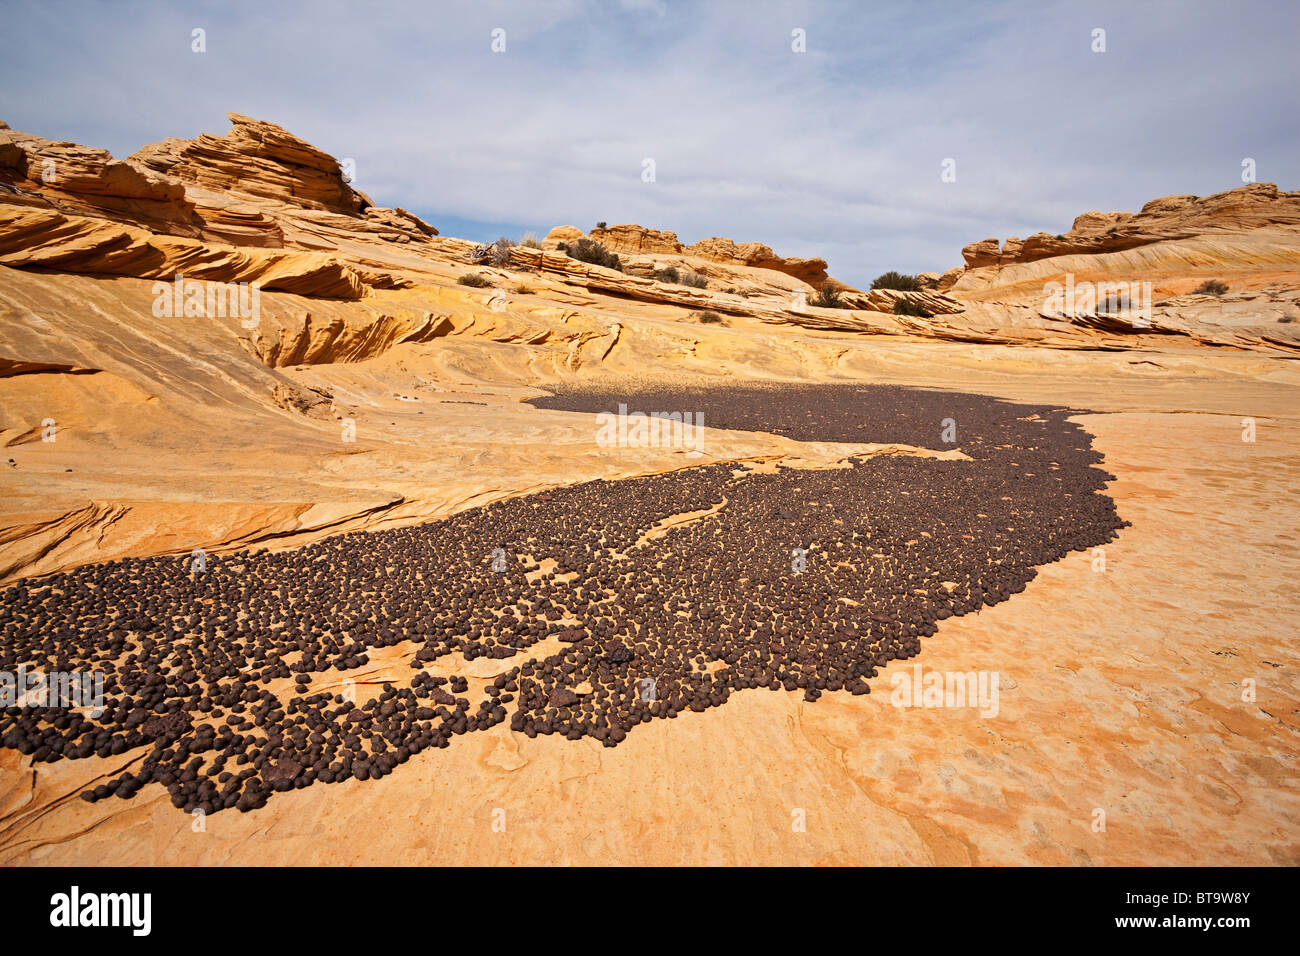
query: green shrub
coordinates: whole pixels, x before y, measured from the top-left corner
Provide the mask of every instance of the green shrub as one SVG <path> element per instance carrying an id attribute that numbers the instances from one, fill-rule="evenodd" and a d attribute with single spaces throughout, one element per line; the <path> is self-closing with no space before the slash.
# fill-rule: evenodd
<path id="1" fill-rule="evenodd" d="M 477 288 L 491 287 L 492 283 L 489 279 L 477 273 L 467 273 L 462 275 L 457 279 L 457 283 L 466 286 Z"/>
<path id="2" fill-rule="evenodd" d="M 681 284 L 696 288 L 706 288 L 708 280 L 705 276 L 689 270 L 683 271 L 674 266 L 669 266 L 655 271 L 654 275 L 657 280 L 668 283 Z"/>
<path id="3" fill-rule="evenodd" d="M 1229 288 L 1227 284 L 1219 280 L 1207 280 L 1193 292 L 1197 293 L 1220 296 L 1227 292 Z"/>
<path id="4" fill-rule="evenodd" d="M 618 256 L 607 249 L 600 243 L 585 237 L 569 243 L 564 243 L 559 246 L 560 251 L 577 260 L 619 271 L 623 270 Z"/>
<path id="5" fill-rule="evenodd" d="M 719 324 L 723 322 L 722 316 L 715 312 L 708 310 L 691 312 L 690 317 L 702 324 Z"/>
<path id="6" fill-rule="evenodd" d="M 839 289 L 833 283 L 828 280 L 821 285 L 816 296 L 810 302 L 815 306 L 825 308 L 845 308 Z"/>
<path id="7" fill-rule="evenodd" d="M 898 315 L 925 318 L 932 318 L 933 314 L 921 304 L 905 297 L 901 297 L 894 302 L 893 310 L 893 314 Z"/>
<path id="8" fill-rule="evenodd" d="M 871 289 L 884 289 L 902 291 L 921 291 L 921 285 L 917 277 L 913 275 L 903 274 L 896 271 L 890 270 L 877 277 L 871 284 Z"/>

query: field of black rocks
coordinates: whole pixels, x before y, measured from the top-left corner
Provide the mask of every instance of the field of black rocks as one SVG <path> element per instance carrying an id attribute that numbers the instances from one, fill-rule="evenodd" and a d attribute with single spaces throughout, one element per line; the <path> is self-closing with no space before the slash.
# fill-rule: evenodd
<path id="1" fill-rule="evenodd" d="M 653 477 L 584 483 L 474 509 L 417 527 L 338 536 L 297 550 L 208 556 L 205 570 L 193 571 L 190 556 L 128 559 L 19 583 L 3 592 L 0 608 L 0 670 L 103 671 L 107 701 L 99 717 L 56 708 L 10 707 L 0 712 L 0 743 L 42 762 L 139 752 L 144 758 L 82 798 L 131 797 L 148 785 L 166 786 L 177 808 L 252 810 L 277 791 L 389 774 L 424 749 L 448 747 L 454 737 L 505 723 L 518 733 L 589 737 L 614 747 L 644 722 L 724 705 L 735 691 L 754 689 L 863 694 L 886 661 L 914 657 L 942 620 L 1005 601 L 1034 578 L 1036 567 L 1109 541 L 1122 526 L 1086 432 L 1060 407 L 1018 405 L 975 395 L 878 386 L 756 386 L 721 390 L 574 391 L 534 401 L 541 408 L 583 411 L 703 411 L 707 427 L 765 431 L 800 440 L 901 443 L 965 453 L 969 462 L 901 456 L 858 459 L 851 468 L 754 473 L 723 463 Z M 381 647 L 406 650 L 410 676 L 348 698 L 336 686 Z M 501 673 L 482 687 L 438 664 L 453 653 L 501 660 Z M 713 513 L 643 541 L 645 533 L 670 516 L 713 509 Z M 539 659 L 529 649 L 550 637 L 561 651 Z M 505 550 L 504 571 L 492 570 L 497 548 Z"/>

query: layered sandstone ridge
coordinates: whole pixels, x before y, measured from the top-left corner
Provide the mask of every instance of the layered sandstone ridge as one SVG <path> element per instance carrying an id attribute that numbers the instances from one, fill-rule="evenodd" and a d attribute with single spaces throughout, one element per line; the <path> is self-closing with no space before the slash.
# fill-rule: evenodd
<path id="1" fill-rule="evenodd" d="M 1077 216 L 1069 233 L 983 240 L 964 247 L 965 266 L 948 272 L 933 284 L 965 305 L 964 318 L 976 327 L 1049 328 L 1063 321 L 1096 336 L 1093 341 L 1108 348 L 1116 335 L 1131 342 L 1153 335 L 1185 336 L 1203 344 L 1292 352 L 1300 348 L 1300 192 L 1286 192 L 1269 183 L 1255 183 L 1206 197 L 1176 195 L 1149 201 L 1138 213 L 1093 211 Z"/>
<path id="2" fill-rule="evenodd" d="M 587 236 L 617 253 L 682 255 L 724 264 L 767 269 L 783 273 L 810 285 L 819 285 L 829 279 L 827 262 L 820 258 L 781 257 L 768 246 L 757 242 L 737 243 L 726 237 L 710 237 L 685 247 L 673 232 L 657 230 L 634 224 L 621 224 L 595 228 Z M 546 238 L 565 241 L 581 238 L 583 234 L 574 226 L 560 226 L 550 232 Z"/>
<path id="3" fill-rule="evenodd" d="M 784 273 L 812 285 L 819 285 L 829 279 L 826 260 L 817 258 L 780 257 L 770 247 L 756 242 L 750 242 L 738 244 L 725 237 L 710 237 L 686 247 L 688 253 L 711 261 L 769 269 Z"/>
<path id="4" fill-rule="evenodd" d="M 1076 266 L 1117 275 L 1148 271 L 1148 278 L 1216 278 L 1243 273 L 1252 277 L 1253 285 L 1266 277 L 1293 284 L 1300 265 L 1300 192 L 1282 192 L 1272 183 L 1255 183 L 1206 197 L 1175 195 L 1150 201 L 1138 213 L 1090 211 L 1077 217 L 1068 233 L 1054 235 L 1042 231 L 1023 239 L 1013 236 L 1000 243 L 995 237 L 967 245 L 962 251 L 966 266 L 952 288 L 959 293 L 978 293 L 1070 270 Z"/>
<path id="5" fill-rule="evenodd" d="M 395 242 L 417 242 L 437 234 L 435 228 L 402 209 L 383 209 L 347 183 L 339 161 L 274 124 L 230 112 L 231 130 L 222 137 L 204 133 L 194 140 L 167 139 L 144 147 L 121 162 L 105 151 L 47 139 L 0 126 L 0 181 L 5 187 L 5 202 L 46 206 L 64 212 L 92 215 L 138 224 L 160 233 L 239 245 L 279 248 L 320 248 L 322 236 L 336 241 L 352 233 Z"/>
<path id="6" fill-rule="evenodd" d="M 1002 268 L 1057 256 L 1118 252 L 1152 243 L 1196 238 L 1210 234 L 1245 235 L 1261 229 L 1300 230 L 1300 192 L 1280 192 L 1274 183 L 1254 183 L 1207 197 L 1188 195 L 1169 196 L 1147 202 L 1139 213 L 1091 211 L 1077 217 L 1068 233 L 1056 236 L 1041 231 L 1023 240 L 1011 236 L 1000 247 L 996 238 L 970 244 L 962 250 L 968 271 L 993 265 Z"/>
<path id="7" fill-rule="evenodd" d="M 0 205 L 0 264 L 20 268 L 170 280 L 178 274 L 197 280 L 225 283 L 255 282 L 265 288 L 324 298 L 360 299 L 370 287 L 361 274 L 325 254 L 214 246 L 195 239 L 156 234 L 140 228 L 86 216 L 71 216 L 48 209 L 12 208 Z"/>
<path id="8" fill-rule="evenodd" d="M 370 203 L 347 184 L 338 160 L 275 125 L 230 112 L 231 130 L 222 137 L 204 133 L 194 140 L 169 138 L 140 149 L 127 160 L 209 191 L 225 191 L 271 201 L 351 215 L 361 212 Z"/>
<path id="9" fill-rule="evenodd" d="M 108 217 L 119 217 L 163 227 L 186 228 L 194 218 L 194 204 L 186 199 L 184 186 L 129 161 L 117 161 L 105 150 L 64 142 L 57 142 L 14 130 L 0 121 L 0 178 L 6 203 L 58 208 Z"/>
<path id="10" fill-rule="evenodd" d="M 424 862 L 1128 865 L 1187 862 L 1296 864 L 1295 651 L 1280 621 L 1295 620 L 1297 398 L 1297 309 L 1295 194 L 1262 190 L 1173 204 L 1162 226 L 1089 213 L 1076 222 L 1077 237 L 1041 259 L 1015 255 L 923 277 L 924 293 L 845 291 L 846 309 L 812 306 L 813 279 L 765 266 L 766 258 L 646 234 L 617 271 L 577 261 L 554 247 L 585 235 L 575 227 L 498 265 L 475 260 L 477 243 L 437 235 L 401 210 L 379 210 L 337 178 L 323 156 L 272 125 L 240 118 L 229 135 L 148 146 L 131 158 L 0 129 L 0 583 L 126 556 L 292 547 L 330 535 L 408 525 L 554 486 L 730 462 L 736 468 L 831 466 L 858 448 L 816 448 L 777 435 L 709 429 L 699 458 L 673 448 L 601 448 L 592 415 L 539 409 L 520 400 L 574 381 L 895 383 L 1072 406 L 1116 477 L 1108 491 L 1132 526 L 1106 549 L 1104 574 L 1087 552 L 1050 565 L 1015 600 L 946 622 L 921 659 L 928 672 L 1002 674 L 1002 713 L 991 725 L 969 711 L 891 706 L 892 662 L 879 679 L 883 693 L 808 702 L 786 692 L 742 691 L 724 708 L 649 725 L 611 751 L 499 729 L 476 750 L 422 755 L 386 781 L 308 788 L 194 836 L 158 787 L 125 801 L 84 804 L 74 794 L 131 768 L 136 755 L 35 765 L 11 749 L 1 752 L 0 862 L 7 864 L 287 864 Z M 1144 328 L 1112 313 L 1045 314 L 1043 285 L 1065 279 L 1153 282 L 1153 320 Z M 157 316 L 155 285 L 177 274 L 214 281 L 262 283 L 259 316 Z M 410 674 L 406 661 L 389 657 L 353 673 L 362 689 Z M 655 278 L 670 265 L 704 276 L 703 289 Z M 1113 237 L 1127 227 L 1161 238 L 1120 248 Z M 508 836 L 486 823 L 495 806 L 511 808 Z M 1207 277 L 1230 285 L 1221 297 L 1190 292 Z M 791 833 L 791 806 L 806 809 L 807 832 Z M 1243 704 L 1241 681 L 1258 679 L 1258 703 Z M 485 289 L 457 284 L 470 271 L 490 281 Z M 1096 807 L 1107 810 L 1110 832 L 1092 827 Z M 901 301 L 930 317 L 893 314 Z M 433 813 L 408 813 L 434 793 Z"/>
<path id="11" fill-rule="evenodd" d="M 229 133 L 151 144 L 121 162 L 99 150 L 0 128 L 0 243 L 4 264 L 18 268 L 163 280 L 177 273 L 216 282 L 259 282 L 267 288 L 313 297 L 355 300 L 387 288 L 436 288 L 468 303 L 489 299 L 522 311 L 567 306 L 620 312 L 636 301 L 690 326 L 711 312 L 733 325 L 757 323 L 807 331 L 1073 348 L 1150 348 L 1171 336 L 1214 346 L 1289 351 L 1297 349 L 1297 257 L 1296 195 L 1263 183 L 1208 198 L 1170 197 L 1149 203 L 1140 214 L 1088 213 L 1078 218 L 1070 235 L 967 246 L 967 267 L 922 276 L 921 292 L 854 289 L 829 278 L 825 260 L 777 256 L 769 246 L 714 237 L 684 246 L 675 233 L 627 223 L 584 232 L 572 226 L 556 227 L 538 249 L 518 246 L 501 266 L 483 263 L 476 243 L 438 236 L 434 228 L 406 210 L 381 208 L 349 185 L 338 160 L 278 126 L 232 113 Z M 1092 306 L 1066 313 L 1047 308 L 1044 285 L 1067 276 L 1080 281 L 1153 281 L 1154 302 L 1141 324 Z M 620 254 L 621 271 L 591 265 L 560 252 L 559 244 L 587 237 Z M 1189 295 L 1207 276 L 1228 280 L 1230 293 L 1221 297 Z M 456 279 L 472 269 L 493 284 L 490 294 L 456 286 Z M 817 292 L 829 280 L 841 293 L 840 308 L 819 307 Z M 693 273 L 692 282 L 669 281 L 672 270 Z"/>

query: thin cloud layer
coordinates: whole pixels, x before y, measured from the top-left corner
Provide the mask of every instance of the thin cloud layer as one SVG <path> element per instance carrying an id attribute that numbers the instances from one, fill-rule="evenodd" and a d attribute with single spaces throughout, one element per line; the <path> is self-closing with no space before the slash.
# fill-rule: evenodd
<path id="1" fill-rule="evenodd" d="M 1292 3 L 1220 4 L 918 4 L 590 2 L 559 0 L 527 3 L 207 4 L 183 11 L 146 4 L 54 3 L 11 9 L 0 49 L 0 117 L 21 130 L 105 147 L 120 157 L 163 137 L 225 132 L 228 109 L 276 122 L 337 156 L 355 159 L 358 186 L 383 205 L 404 205 L 451 233 L 475 238 L 605 220 L 672 229 L 687 243 L 714 234 L 765 242 L 782 254 L 826 257 L 835 275 L 859 285 L 886 269 L 941 270 L 960 262 L 960 246 L 987 236 L 1063 231 L 1088 209 L 1134 209 L 1157 195 L 1216 192 L 1240 186 L 1242 159 L 1255 159 L 1258 179 L 1296 189 L 1300 160 L 1294 117 L 1300 111 L 1294 41 L 1300 30 L 1300 10 Z M 191 51 L 194 29 L 203 29 L 207 52 Z M 941 180 L 944 159 L 955 160 L 956 181 Z M 1105 30 L 1105 53 L 1092 52 L 1096 28 Z M 655 182 L 643 182 L 644 160 L 654 160 Z M 804 31 L 807 52 L 795 52 L 796 30 Z"/>

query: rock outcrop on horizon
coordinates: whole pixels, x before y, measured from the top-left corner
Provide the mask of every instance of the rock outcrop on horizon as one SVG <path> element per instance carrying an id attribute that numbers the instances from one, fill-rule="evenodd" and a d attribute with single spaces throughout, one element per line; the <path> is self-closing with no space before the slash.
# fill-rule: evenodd
<path id="1" fill-rule="evenodd" d="M 5 183 L 5 203 L 66 208 L 73 211 L 137 221 L 161 228 L 187 228 L 194 216 L 194 204 L 186 199 L 184 186 L 131 162 L 116 160 L 105 150 L 64 142 L 55 142 L 15 130 L 0 121 L 0 182 Z"/>
<path id="2" fill-rule="evenodd" d="M 1207 197 L 1187 195 L 1169 196 L 1147 202 L 1139 213 L 1091 211 L 1077 217 L 1068 233 L 1055 236 L 1045 232 L 1036 233 L 1023 240 L 1013 236 L 1000 245 L 996 237 L 970 244 L 962 250 L 968 271 L 995 265 L 1002 268 L 1053 257 L 1085 254 L 1096 255 L 1121 251 L 1155 243 L 1196 238 L 1212 234 L 1247 234 L 1262 229 L 1300 230 L 1300 192 L 1283 193 L 1272 183 L 1254 183 Z"/>
<path id="3" fill-rule="evenodd" d="M 818 286 L 829 279 L 826 260 L 818 258 L 809 259 L 779 256 L 768 246 L 755 242 L 739 244 L 726 237 L 710 237 L 685 247 L 674 232 L 657 230 L 634 224 L 620 224 L 614 226 L 593 228 L 588 237 L 618 253 L 682 255 L 724 264 L 767 269 L 783 273 L 813 286 Z M 575 239 L 581 237 L 580 230 L 564 225 L 549 233 L 547 239 Z"/>
<path id="4" fill-rule="evenodd" d="M 974 242 L 963 250 L 966 266 L 921 276 L 921 292 L 860 291 L 830 278 L 825 259 L 778 256 L 768 245 L 714 237 L 684 246 L 674 232 L 630 224 L 602 226 L 588 234 L 573 226 L 556 226 L 538 248 L 515 247 L 509 269 L 477 266 L 490 279 L 508 285 L 511 267 L 535 273 L 552 287 L 539 294 L 607 296 L 684 310 L 682 320 L 701 310 L 777 326 L 979 342 L 1105 347 L 1174 335 L 1207 344 L 1291 350 L 1298 348 L 1292 291 L 1300 265 L 1300 194 L 1280 192 L 1271 184 L 1255 184 L 1207 198 L 1179 196 L 1153 200 L 1137 214 L 1085 212 L 1066 235 Z M 158 280 L 181 270 L 212 282 L 261 282 L 268 290 L 353 300 L 383 289 L 449 285 L 475 258 L 476 243 L 439 236 L 435 228 L 402 208 L 381 208 L 349 184 L 337 159 L 276 125 L 231 112 L 228 133 L 151 143 L 120 162 L 105 151 L 0 128 L 0 249 L 8 266 Z M 1138 325 L 1093 308 L 1074 315 L 1051 312 L 1044 287 L 1067 275 L 1074 281 L 1152 281 L 1151 315 Z M 583 263 L 558 251 L 560 244 L 587 236 L 620 255 L 621 271 Z M 817 292 L 828 281 L 840 290 L 842 308 L 819 308 Z M 1190 294 L 1207 279 L 1226 281 L 1230 291 L 1217 298 Z M 673 269 L 699 277 L 694 284 L 666 280 Z"/>
<path id="5" fill-rule="evenodd" d="M 601 243 L 613 251 L 621 253 L 654 254 L 658 253 L 679 254 L 684 250 L 675 233 L 647 228 L 636 224 L 620 224 L 609 227 L 597 227 L 591 230 L 589 238 Z"/>
<path id="6" fill-rule="evenodd" d="M 1131 271 L 1144 266 L 1155 272 L 1181 258 L 1177 265 L 1188 274 L 1201 275 L 1212 269 L 1258 273 L 1271 271 L 1290 272 L 1300 266 L 1300 192 L 1282 192 L 1272 183 L 1254 183 L 1207 197 L 1184 195 L 1169 196 L 1147 202 L 1138 213 L 1092 211 L 1077 216 L 1069 232 L 1055 236 L 1042 231 L 1025 238 L 985 239 L 962 248 L 965 266 L 955 286 L 958 291 L 971 292 L 1054 272 L 1053 266 L 1068 259 L 1072 263 L 1083 257 L 1107 257 L 1088 260 L 1104 267 L 1109 264 Z M 1197 254 L 1179 256 L 1181 247 Z M 1117 254 L 1143 250 L 1122 258 Z M 1019 268 L 1042 263 L 1037 269 Z"/>
<path id="7" fill-rule="evenodd" d="M 681 374 L 781 378 L 868 362 L 886 343 L 922 348 L 935 342 L 1124 351 L 1211 347 L 1269 356 L 1300 352 L 1299 196 L 1262 183 L 1208 198 L 1174 197 L 1153 201 L 1138 214 L 1084 213 L 1066 237 L 968 245 L 966 267 L 921 276 L 921 291 L 857 290 L 829 279 L 825 260 L 780 257 L 769 246 L 715 237 L 684 246 L 674 233 L 625 223 L 592 231 L 557 225 L 542 242 L 491 258 L 477 242 L 445 236 L 408 211 L 381 208 L 347 182 L 335 158 L 275 125 L 232 113 L 229 133 L 152 144 L 119 161 L 104 151 L 0 127 L 0 378 L 0 433 L 11 449 L 37 442 L 46 418 L 79 435 L 99 466 L 130 476 L 131 500 L 117 478 L 88 481 L 14 472 L 15 495 L 0 532 L 7 543 L 0 581 L 124 554 L 246 543 L 271 534 L 288 544 L 350 528 L 409 523 L 483 499 L 478 481 L 457 471 L 431 492 L 425 471 L 411 472 L 401 423 L 426 409 L 445 417 L 460 407 L 432 396 L 505 381 L 521 393 L 575 376 Z M 196 427 L 213 448 L 244 449 L 250 430 L 304 450 L 282 473 L 307 470 L 323 478 L 280 491 L 276 501 L 191 476 L 185 517 L 160 502 L 187 473 L 140 475 L 139 443 L 181 460 Z M 1066 315 L 1045 308 L 1044 286 L 1069 276 L 1072 282 L 1152 282 L 1149 323 L 1092 306 Z M 260 315 L 159 316 L 158 307 L 179 274 L 188 282 L 257 284 Z M 392 440 L 344 464 L 333 429 L 349 418 Z M 560 251 L 560 244 L 590 236 L 620 255 L 620 270 L 584 262 Z M 534 472 L 521 462 L 518 474 L 493 485 L 502 496 L 528 484 Z M 831 281 L 841 307 L 818 306 L 819 285 Z M 1209 277 L 1228 283 L 1221 296 L 1192 292 Z M 483 288 L 460 283 L 472 272 Z M 535 454 L 564 457 L 549 445 Z"/>
<path id="8" fill-rule="evenodd" d="M 230 112 L 231 130 L 222 137 L 204 133 L 194 140 L 168 139 L 142 148 L 123 161 L 115 160 L 107 151 L 58 142 L 0 126 L 0 180 L 10 188 L 3 199 L 142 225 L 154 232 L 246 246 L 277 248 L 318 248 L 357 233 L 395 242 L 422 241 L 438 231 L 406 210 L 382 208 L 347 183 L 337 160 L 276 125 Z"/>
<path id="9" fill-rule="evenodd" d="M 229 133 L 147 145 L 128 157 L 0 128 L 0 585 L 17 584 L 6 612 L 18 647 L 65 670 L 77 644 L 143 691 L 204 667 L 262 696 L 150 717 L 124 696 L 94 758 L 43 760 L 70 745 L 60 733 L 0 748 L 8 801 L 0 826 L 0 860 L 13 865 L 101 863 L 286 865 L 418 861 L 1031 865 L 1183 863 L 1188 845 L 1218 864 L 1295 863 L 1294 690 L 1284 621 L 1293 616 L 1300 266 L 1296 195 L 1262 184 L 1211 197 L 1158 199 L 1138 213 L 1084 213 L 1067 236 L 968 245 L 967 265 L 917 276 L 920 290 L 854 289 L 830 279 L 824 260 L 779 257 L 766 245 L 715 238 L 684 246 L 675 234 L 625 223 L 590 233 L 620 257 L 614 269 L 560 251 L 589 235 L 571 224 L 517 247 L 444 236 L 411 212 L 375 207 L 328 154 L 277 126 L 233 114 Z M 414 726 L 389 698 L 481 715 L 522 698 L 535 714 L 631 696 L 573 671 L 578 641 L 600 646 L 625 683 L 670 659 L 642 645 L 647 626 L 682 630 L 726 607 L 728 628 L 759 626 L 766 647 L 827 685 L 727 682 L 749 656 L 695 640 L 675 665 L 728 705 L 649 724 L 609 751 L 501 722 L 440 755 L 408 747 Z M 924 606 L 944 623 L 922 659 L 930 673 L 1003 675 L 1002 715 L 990 724 L 975 709 L 895 708 L 887 687 L 912 662 L 888 655 L 868 674 L 808 648 L 842 649 L 882 626 L 915 633 Z M 322 751 L 271 704 L 333 699 L 357 689 L 357 711 L 385 720 L 399 774 L 381 784 L 297 787 Z M 273 747 L 199 786 L 227 809 L 203 838 L 173 839 L 191 820 L 153 772 L 149 748 L 190 766 L 165 734 L 187 715 Z M 709 413 L 695 444 L 610 445 L 583 389 L 644 414 L 666 406 Z M 1071 310 L 1049 308 L 1047 288 L 1150 283 L 1149 321 L 1087 295 Z M 1126 528 L 1102 550 L 1084 536 L 1094 464 Z M 1037 539 L 1055 556 L 1028 576 L 1006 577 L 1010 554 Z M 274 803 L 226 802 L 247 773 L 272 786 Z M 543 693 L 505 676 L 524 663 L 552 677 Z M 1027 489 L 1057 486 L 1069 507 L 1045 509 Z M 756 483 L 771 506 L 734 521 Z M 434 787 L 449 812 L 410 814 Z M 1110 836 L 1086 825 L 1094 806 L 1113 814 Z M 510 837 L 486 822 L 495 806 L 510 807 Z M 808 833 L 789 834 L 793 804 L 808 810 Z M 1239 693 L 1244 674 L 1261 676 L 1258 704 Z M 518 562 L 505 577 L 492 566 L 498 546 Z M 773 605 L 735 600 L 743 588 L 777 596 Z M 696 557 L 728 574 L 696 580 Z M 410 631 L 452 638 L 440 647 L 411 640 Z M 991 528 L 1004 545 L 967 549 Z M 828 837 L 827 820 L 862 820 Z M 905 572 L 906 591 L 879 588 Z"/>
<path id="10" fill-rule="evenodd" d="M 718 262 L 770 269 L 781 272 L 814 286 L 819 286 L 830 278 L 827 273 L 828 263 L 822 258 L 783 257 L 776 255 L 770 247 L 756 242 L 737 244 L 730 239 L 722 237 L 711 237 L 690 245 L 685 249 L 688 254 Z"/>
<path id="11" fill-rule="evenodd" d="M 1151 334 L 1185 336 L 1203 344 L 1296 351 L 1300 343 L 1300 192 L 1283 192 L 1271 183 L 1254 183 L 1208 197 L 1173 195 L 1147 202 L 1138 213 L 1092 211 L 1080 215 L 1066 234 L 1037 233 L 1027 238 L 987 239 L 963 247 L 965 266 L 946 272 L 935 286 L 966 305 L 965 319 L 981 326 L 1048 327 L 1062 321 L 1102 338 Z M 1119 287 L 1128 306 L 1121 315 L 1108 311 L 1103 298 Z M 1068 310 L 1060 308 L 1055 291 L 1064 288 L 1085 289 Z"/>
<path id="12" fill-rule="evenodd" d="M 194 140 L 170 138 L 141 148 L 127 160 L 210 192 L 223 192 L 283 204 L 356 215 L 373 203 L 349 186 L 337 160 L 275 125 L 230 112 L 231 130 L 222 137 L 204 133 Z"/>

